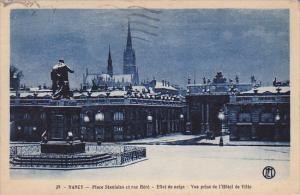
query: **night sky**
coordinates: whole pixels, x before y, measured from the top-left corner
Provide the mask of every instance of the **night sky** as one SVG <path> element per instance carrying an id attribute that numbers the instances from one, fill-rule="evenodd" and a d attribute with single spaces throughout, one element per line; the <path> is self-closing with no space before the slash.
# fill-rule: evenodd
<path id="1" fill-rule="evenodd" d="M 82 75 L 87 67 L 92 72 L 106 72 L 108 49 L 110 43 L 114 70 L 114 73 L 118 74 L 122 73 L 123 53 L 126 42 L 128 20 L 131 21 L 133 44 L 136 54 L 136 59 L 139 71 L 140 81 L 155 78 L 159 80 L 163 79 L 182 86 L 186 85 L 188 77 L 192 78 L 196 77 L 196 82 L 201 82 L 203 77 L 212 78 L 218 71 L 222 71 L 225 77 L 234 79 L 235 75 L 239 75 L 241 82 L 249 82 L 251 74 L 265 84 L 271 84 L 275 76 L 280 80 L 289 79 L 289 10 L 252 10 L 230 9 L 212 9 L 144 10 L 140 9 L 120 10 L 42 10 L 13 10 L 11 14 L 11 63 L 23 71 L 24 77 L 22 82 L 29 86 L 35 86 L 45 83 L 50 87 L 50 70 L 60 57 L 76 71 L 70 77 L 71 88 L 79 87 L 82 80 Z"/>

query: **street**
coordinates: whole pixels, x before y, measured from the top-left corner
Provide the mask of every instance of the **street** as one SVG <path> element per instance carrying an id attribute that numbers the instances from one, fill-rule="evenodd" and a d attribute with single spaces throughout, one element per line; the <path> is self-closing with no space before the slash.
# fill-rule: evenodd
<path id="1" fill-rule="evenodd" d="M 221 147 L 217 146 L 197 145 L 144 145 L 147 149 L 147 156 L 148 160 L 144 161 L 124 167 L 114 168 L 90 169 L 66 171 L 48 170 L 42 170 L 10 169 L 12 179 L 68 179 L 108 180 L 168 180 L 172 179 L 179 180 L 213 180 L 236 179 L 243 178 L 243 179 L 266 180 L 262 175 L 263 167 L 270 166 L 274 167 L 276 171 L 276 176 L 272 179 L 282 179 L 288 177 L 289 173 L 289 169 L 290 147 L 258 146 L 227 146 Z"/>

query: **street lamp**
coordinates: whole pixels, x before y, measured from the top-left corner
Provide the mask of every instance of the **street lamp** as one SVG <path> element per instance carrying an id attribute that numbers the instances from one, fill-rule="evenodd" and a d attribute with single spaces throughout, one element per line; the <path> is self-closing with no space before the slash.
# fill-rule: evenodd
<path id="1" fill-rule="evenodd" d="M 80 138 L 83 142 L 84 140 L 84 136 L 87 135 L 88 135 L 88 124 L 90 121 L 89 112 L 87 111 L 84 115 L 83 117 L 84 127 L 82 127 Z"/>
<path id="2" fill-rule="evenodd" d="M 153 135 L 152 134 L 152 125 L 153 117 L 149 114 L 147 117 L 147 136 Z"/>
<path id="3" fill-rule="evenodd" d="M 184 115 L 182 114 L 179 115 L 180 121 L 180 130 L 183 131 L 183 125 Z M 184 130 L 184 132 L 185 132 L 185 131 Z"/>
<path id="4" fill-rule="evenodd" d="M 90 119 L 87 113 L 85 114 L 83 119 L 85 123 L 89 123 L 90 121 Z"/>
<path id="5" fill-rule="evenodd" d="M 104 113 L 103 113 L 99 110 L 95 116 L 95 120 L 97 123 L 105 121 L 104 120 Z M 98 145 L 101 145 L 101 138 L 97 136 L 98 133 L 96 129 L 95 130 L 94 139 L 96 140 Z M 101 137 L 103 136 L 101 135 L 100 135 Z"/>
<path id="6" fill-rule="evenodd" d="M 22 127 L 21 126 L 17 126 L 16 137 L 17 140 L 19 141 L 22 137 L 23 136 L 22 133 Z"/>
<path id="7" fill-rule="evenodd" d="M 225 118 L 225 116 L 223 110 L 221 109 L 218 115 L 218 117 L 221 122 L 221 134 L 220 139 L 219 146 L 223 146 L 223 139 L 222 135 L 223 131 L 223 121 Z"/>
<path id="8" fill-rule="evenodd" d="M 100 122 L 104 121 L 104 114 L 101 112 L 99 110 L 95 116 L 95 121 Z"/>
<path id="9" fill-rule="evenodd" d="M 278 140 L 279 136 L 279 122 L 281 119 L 280 114 L 278 109 L 277 109 L 275 117 L 275 123 L 276 127 L 275 132 L 275 140 Z"/>
<path id="10" fill-rule="evenodd" d="M 180 119 L 183 119 L 184 117 L 184 115 L 182 114 L 180 114 Z"/>
<path id="11" fill-rule="evenodd" d="M 280 114 L 278 108 L 275 116 L 275 121 L 278 123 L 280 120 L 281 119 Z"/>
<path id="12" fill-rule="evenodd" d="M 147 117 L 147 121 L 150 122 L 152 122 L 153 118 L 151 115 L 148 115 Z"/>

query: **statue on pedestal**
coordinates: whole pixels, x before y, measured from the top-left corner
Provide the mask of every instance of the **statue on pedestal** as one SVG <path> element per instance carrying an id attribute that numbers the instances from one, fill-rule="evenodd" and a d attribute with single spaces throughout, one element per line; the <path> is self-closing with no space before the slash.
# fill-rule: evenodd
<path id="1" fill-rule="evenodd" d="M 51 73 L 52 86 L 53 94 L 53 99 L 59 99 L 63 98 L 70 99 L 70 92 L 68 76 L 68 72 L 73 73 L 75 72 L 69 68 L 64 62 L 64 60 L 60 59 L 58 63 L 59 64 L 54 65 L 52 70 Z"/>

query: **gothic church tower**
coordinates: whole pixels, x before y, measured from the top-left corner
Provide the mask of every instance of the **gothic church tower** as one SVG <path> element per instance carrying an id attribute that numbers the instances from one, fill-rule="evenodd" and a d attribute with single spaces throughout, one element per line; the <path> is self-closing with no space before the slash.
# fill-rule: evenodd
<path id="1" fill-rule="evenodd" d="M 107 74 L 111 76 L 112 78 L 113 74 L 113 70 L 112 61 L 110 49 L 110 45 L 109 47 L 109 51 L 107 63 Z"/>
<path id="2" fill-rule="evenodd" d="M 138 85 L 139 83 L 139 79 L 138 72 L 136 64 L 136 61 L 135 52 L 132 46 L 132 40 L 131 35 L 130 24 L 128 21 L 128 27 L 127 42 L 126 47 L 124 51 L 123 58 L 123 74 L 132 74 L 133 76 L 133 84 Z"/>

